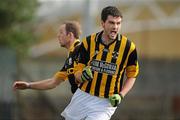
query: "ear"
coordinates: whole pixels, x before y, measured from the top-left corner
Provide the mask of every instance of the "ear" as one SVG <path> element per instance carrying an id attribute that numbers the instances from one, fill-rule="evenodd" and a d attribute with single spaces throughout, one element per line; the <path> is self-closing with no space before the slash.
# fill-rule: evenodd
<path id="1" fill-rule="evenodd" d="M 69 32 L 68 35 L 68 37 L 72 38 L 73 36 L 74 38 L 74 34 L 71 32 Z"/>
<path id="2" fill-rule="evenodd" d="M 103 20 L 101 20 L 101 24 L 104 29 L 105 25 L 105 24 Z"/>

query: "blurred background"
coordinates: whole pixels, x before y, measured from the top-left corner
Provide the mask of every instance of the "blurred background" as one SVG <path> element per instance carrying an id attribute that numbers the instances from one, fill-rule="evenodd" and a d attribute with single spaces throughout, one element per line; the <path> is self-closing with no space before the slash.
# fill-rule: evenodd
<path id="1" fill-rule="evenodd" d="M 65 82 L 56 88 L 51 90 L 45 91 L 28 90 L 22 91 L 13 91 L 12 87 L 14 80 L 36 81 L 52 77 L 61 67 L 67 55 L 67 50 L 60 47 L 57 38 L 57 34 L 59 25 L 66 20 L 78 20 L 82 26 L 83 33 L 81 38 L 93 32 L 96 32 L 102 29 L 100 25 L 100 15 L 102 8 L 111 5 L 117 6 L 123 13 L 123 20 L 121 33 L 125 35 L 137 45 L 140 68 L 140 73 L 133 88 L 123 101 L 111 120 L 180 120 L 180 114 L 180 48 L 180 0 L 92 0 L 5 0 L 1 0 L 0 3 L 0 86 L 0 120 L 57 120 L 61 119 L 60 114 L 70 100 L 72 95 L 69 89 L 70 87 L 68 82 Z"/>

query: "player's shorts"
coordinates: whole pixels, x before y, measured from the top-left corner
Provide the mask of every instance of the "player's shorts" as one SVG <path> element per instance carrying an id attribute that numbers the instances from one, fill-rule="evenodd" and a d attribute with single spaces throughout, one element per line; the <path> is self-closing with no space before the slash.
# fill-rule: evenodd
<path id="1" fill-rule="evenodd" d="M 114 113 L 117 107 L 112 107 L 108 99 L 106 98 L 102 98 L 94 96 L 91 95 L 79 89 L 77 89 L 77 90 L 73 96 L 70 103 L 69 104 L 61 114 L 67 120 L 109 120 Z"/>

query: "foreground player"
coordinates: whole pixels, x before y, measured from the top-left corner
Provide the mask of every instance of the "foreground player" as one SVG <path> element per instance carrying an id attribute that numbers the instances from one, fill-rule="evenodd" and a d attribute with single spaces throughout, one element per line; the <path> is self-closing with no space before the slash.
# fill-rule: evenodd
<path id="1" fill-rule="evenodd" d="M 80 57 L 77 69 L 80 70 L 75 73 L 75 77 L 77 78 L 77 82 L 81 82 L 79 88 L 74 94 L 70 103 L 62 113 L 66 120 L 109 120 L 114 113 L 117 107 L 120 103 L 123 98 L 129 91 L 133 87 L 136 77 L 138 74 L 139 68 L 137 60 L 137 54 L 136 49 L 134 43 L 128 40 L 125 36 L 118 34 L 121 27 L 122 19 L 122 15 L 116 7 L 112 6 L 108 6 L 102 10 L 101 17 L 103 30 L 97 33 L 91 35 L 83 39 L 81 48 L 80 49 Z M 123 78 L 125 72 L 127 78 L 123 85 Z"/>
<path id="2" fill-rule="evenodd" d="M 69 55 L 65 62 L 65 63 L 62 69 L 58 72 L 51 78 L 44 80 L 33 82 L 20 81 L 16 81 L 13 86 L 15 90 L 16 89 L 30 89 L 45 90 L 54 88 L 58 85 L 63 81 L 68 79 L 71 85 L 71 90 L 73 94 L 79 86 L 75 83 L 74 71 L 74 67 L 77 63 L 77 61 L 78 51 L 80 44 L 79 38 L 81 31 L 79 23 L 78 23 L 74 21 L 67 21 L 60 26 L 58 34 L 58 39 L 61 46 L 64 47 L 69 50 Z"/>

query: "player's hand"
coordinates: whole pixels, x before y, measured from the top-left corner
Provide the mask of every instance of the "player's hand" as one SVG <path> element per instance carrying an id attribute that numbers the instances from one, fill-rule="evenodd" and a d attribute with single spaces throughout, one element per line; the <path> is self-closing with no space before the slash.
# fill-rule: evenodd
<path id="1" fill-rule="evenodd" d="M 18 81 L 13 84 L 13 88 L 16 90 L 17 89 L 21 89 L 22 90 L 30 88 L 30 83 L 23 81 Z"/>
<path id="2" fill-rule="evenodd" d="M 92 70 L 91 72 L 91 68 L 92 67 L 88 66 L 84 68 L 82 72 L 81 78 L 81 82 L 87 81 L 91 81 L 93 79 Z"/>
<path id="3" fill-rule="evenodd" d="M 121 102 L 121 101 L 123 98 L 123 96 L 118 94 L 115 94 L 109 97 L 110 102 L 113 107 L 117 107 Z"/>

